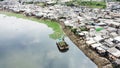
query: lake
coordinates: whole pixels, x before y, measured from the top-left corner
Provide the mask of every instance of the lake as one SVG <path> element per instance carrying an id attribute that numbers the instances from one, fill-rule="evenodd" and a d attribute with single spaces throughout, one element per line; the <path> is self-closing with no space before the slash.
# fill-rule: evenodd
<path id="1" fill-rule="evenodd" d="M 32 21 L 19 18 L 6 16 L 1 14 L 0 15 L 0 68 L 97 68 L 96 64 L 95 64 L 87 57 L 86 57 L 82 51 L 78 49 L 74 43 L 67 37 L 65 39 L 66 43 L 69 44 L 69 49 L 68 51 L 63 53 L 59 51 L 56 44 L 56 40 L 49 37 L 49 35 L 53 33 L 54 31 L 46 25 L 44 24 Z"/>

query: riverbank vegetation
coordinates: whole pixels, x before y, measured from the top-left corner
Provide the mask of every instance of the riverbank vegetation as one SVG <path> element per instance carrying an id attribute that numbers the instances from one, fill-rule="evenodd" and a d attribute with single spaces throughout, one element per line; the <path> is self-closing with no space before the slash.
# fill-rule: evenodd
<path id="1" fill-rule="evenodd" d="M 78 1 L 74 1 L 66 2 L 66 5 L 71 6 L 76 5 L 77 6 L 82 5 L 80 6 L 85 6 L 93 8 L 105 8 L 106 7 L 106 3 L 103 1 L 98 2 L 100 1 L 82 1 L 76 0 Z"/>
<path id="2" fill-rule="evenodd" d="M 120 2 L 120 0 L 115 0 L 118 1 Z"/>
<path id="3" fill-rule="evenodd" d="M 6 12 L 0 11 L 0 14 L 4 14 L 8 16 L 14 16 L 18 18 L 21 18 L 30 20 L 34 21 L 45 24 L 49 27 L 53 29 L 54 33 L 53 33 L 49 35 L 51 37 L 49 38 L 56 39 L 60 38 L 63 34 L 63 32 L 58 22 L 53 20 L 44 19 L 40 19 L 33 17 L 26 17 L 25 15 L 16 13 L 8 12 Z"/>

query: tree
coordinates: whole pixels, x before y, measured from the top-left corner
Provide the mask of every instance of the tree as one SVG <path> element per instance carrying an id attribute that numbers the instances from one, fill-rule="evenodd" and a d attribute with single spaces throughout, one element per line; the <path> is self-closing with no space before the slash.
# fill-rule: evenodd
<path id="1" fill-rule="evenodd" d="M 116 1 L 120 1 L 120 0 L 116 0 Z"/>
<path id="2" fill-rule="evenodd" d="M 0 1 L 4 1 L 5 0 L 0 0 Z"/>

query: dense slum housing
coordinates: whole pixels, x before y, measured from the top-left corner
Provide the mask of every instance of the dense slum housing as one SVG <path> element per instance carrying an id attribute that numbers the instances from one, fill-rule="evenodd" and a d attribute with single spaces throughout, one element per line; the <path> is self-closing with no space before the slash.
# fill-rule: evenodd
<path id="1" fill-rule="evenodd" d="M 69 26 L 73 28 L 71 29 L 77 29 L 76 31 L 80 38 L 80 39 L 84 39 L 86 46 L 88 46 L 94 50 L 101 56 L 107 57 L 107 59 L 108 59 L 115 64 L 120 65 L 120 8 L 120 4 L 118 3 L 108 3 L 108 7 L 105 9 L 100 9 L 94 8 L 96 9 L 84 7 L 83 6 L 79 7 L 71 7 L 64 5 L 56 5 L 44 7 L 39 6 L 32 4 L 30 4 L 22 5 L 15 2 L 17 4 L 6 3 L 8 2 L 2 2 L 0 8 L 3 10 L 8 9 L 6 10 L 11 11 L 17 13 L 21 13 L 27 16 L 33 16 L 40 19 L 40 18 L 47 19 L 56 20 L 65 24 L 65 26 Z M 113 6 L 115 5 L 119 6 L 117 7 Z"/>

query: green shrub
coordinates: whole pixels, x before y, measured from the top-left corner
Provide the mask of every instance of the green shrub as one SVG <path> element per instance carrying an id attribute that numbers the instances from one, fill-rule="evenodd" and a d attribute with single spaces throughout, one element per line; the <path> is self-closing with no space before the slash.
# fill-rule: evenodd
<path id="1" fill-rule="evenodd" d="M 76 34 L 77 30 L 78 29 L 74 28 L 70 30 L 75 34 Z"/>
<path id="2" fill-rule="evenodd" d="M 74 28 L 71 26 L 66 26 L 66 28 L 70 29 Z"/>
<path id="3" fill-rule="evenodd" d="M 33 4 L 32 0 L 31 2 L 24 2 L 27 4 Z"/>
<path id="4" fill-rule="evenodd" d="M 70 2 L 66 2 L 64 3 L 68 6 L 74 6 L 74 4 L 71 0 Z"/>

